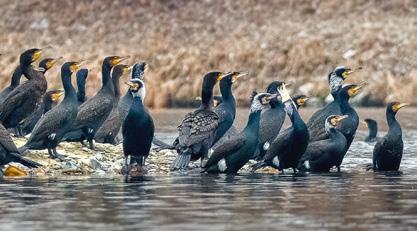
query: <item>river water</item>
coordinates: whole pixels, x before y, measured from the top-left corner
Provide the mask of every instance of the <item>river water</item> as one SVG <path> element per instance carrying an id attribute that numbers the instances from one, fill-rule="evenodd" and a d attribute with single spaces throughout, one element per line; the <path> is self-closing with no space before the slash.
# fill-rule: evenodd
<path id="1" fill-rule="evenodd" d="M 291 174 L 259 174 L 228 176 L 223 175 L 179 174 L 152 176 L 126 180 L 121 177 L 106 178 L 73 177 L 65 178 L 5 179 L 0 181 L 0 230 L 137 230 L 298 230 L 302 229 L 317 230 L 417 230 L 417 127 L 415 114 L 417 109 L 410 108 L 400 112 L 398 118 L 403 126 L 405 149 L 400 172 L 375 173 L 364 169 L 364 165 L 371 162 L 373 146 L 362 141 L 366 133 L 361 126 L 356 139 L 344 162 L 341 173 L 295 175 Z M 175 127 L 187 110 L 158 110 L 152 111 L 160 136 L 170 141 L 174 136 Z M 382 131 L 386 129 L 383 109 L 360 109 L 359 113 L 363 119 L 371 115 L 379 121 Z M 237 122 L 238 128 L 245 123 L 247 110 L 241 109 L 238 114 Z M 307 119 L 313 109 L 303 109 L 303 116 Z"/>

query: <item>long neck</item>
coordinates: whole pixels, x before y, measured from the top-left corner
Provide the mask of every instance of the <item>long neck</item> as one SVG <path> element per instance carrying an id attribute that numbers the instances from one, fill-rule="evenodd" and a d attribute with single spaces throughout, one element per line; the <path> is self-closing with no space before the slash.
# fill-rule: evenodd
<path id="1" fill-rule="evenodd" d="M 63 101 L 74 100 L 72 101 L 76 102 L 77 98 L 76 92 L 71 82 L 71 72 L 62 72 L 61 76 L 62 84 L 63 82 L 63 87 L 65 92 L 65 96 Z"/>
<path id="2" fill-rule="evenodd" d="M 83 102 L 85 101 L 85 94 L 86 96 L 85 89 L 85 81 L 77 81 L 77 97 L 78 101 Z"/>
<path id="3" fill-rule="evenodd" d="M 144 111 L 144 107 L 141 97 L 137 93 L 133 95 L 133 100 L 131 108 L 131 110 L 133 110 L 137 112 L 141 112 Z"/>
<path id="4" fill-rule="evenodd" d="M 19 85 L 20 84 L 20 80 L 22 75 L 22 71 L 20 65 L 18 65 L 14 71 L 12 77 L 10 86 L 15 87 Z"/>
<path id="5" fill-rule="evenodd" d="M 247 131 L 253 131 L 257 134 L 254 134 L 257 136 L 259 129 L 259 123 L 261 112 L 261 110 L 256 111 L 252 112 L 251 112 L 248 119 L 247 124 L 244 130 Z"/>
<path id="6" fill-rule="evenodd" d="M 115 95 L 116 100 L 119 100 L 120 98 L 121 93 L 120 90 L 120 80 L 119 82 L 121 75 L 117 74 L 114 74 L 112 78 L 113 85 L 114 89 Z"/>
<path id="7" fill-rule="evenodd" d="M 229 102 L 235 101 L 235 99 L 232 92 L 232 85 L 225 81 L 220 83 L 220 91 L 224 102 L 230 101 Z"/>
<path id="8" fill-rule="evenodd" d="M 377 137 L 377 133 L 378 127 L 377 129 L 377 124 L 371 124 L 373 125 L 368 125 L 369 129 L 369 133 L 368 137 L 370 138 L 374 138 Z"/>
<path id="9" fill-rule="evenodd" d="M 21 66 L 21 70 L 23 74 L 28 80 L 32 80 L 32 79 L 36 78 L 37 74 L 36 76 L 36 70 L 34 70 L 32 65 L 30 64 L 26 65 L 22 65 L 21 63 L 20 68 Z"/>
<path id="10" fill-rule="evenodd" d="M 329 77 L 329 83 L 330 91 L 333 97 L 337 97 L 336 96 L 341 88 L 343 84 L 343 79 L 337 76 L 336 75 L 334 72 L 332 72 Z"/>
<path id="11" fill-rule="evenodd" d="M 201 109 L 210 109 L 211 107 L 213 95 L 213 87 L 215 86 L 209 86 L 206 84 L 204 84 L 202 90 L 202 102 L 200 108 Z"/>
<path id="12" fill-rule="evenodd" d="M 389 129 L 388 131 L 388 135 L 396 135 L 394 136 L 400 135 L 401 138 L 402 134 L 402 130 L 400 125 L 396 119 L 395 114 L 395 113 L 387 111 L 386 116 Z"/>
<path id="13" fill-rule="evenodd" d="M 112 82 L 110 81 L 111 77 L 111 66 L 109 64 L 105 63 L 103 63 L 102 66 L 102 87 L 104 87 L 108 84 L 106 83 Z"/>

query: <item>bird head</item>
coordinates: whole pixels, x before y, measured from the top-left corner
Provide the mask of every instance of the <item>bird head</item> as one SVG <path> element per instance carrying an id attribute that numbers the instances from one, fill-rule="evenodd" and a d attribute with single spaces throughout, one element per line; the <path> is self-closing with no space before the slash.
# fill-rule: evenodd
<path id="1" fill-rule="evenodd" d="M 392 102 L 388 104 L 387 109 L 392 111 L 392 112 L 396 113 L 402 108 L 409 105 L 408 103 Z"/>
<path id="2" fill-rule="evenodd" d="M 334 128 L 338 126 L 342 120 L 346 119 L 347 117 L 348 119 L 348 115 L 332 115 L 328 117 L 327 118 L 325 122 L 326 123 L 326 127 L 330 127 Z"/>
<path id="3" fill-rule="evenodd" d="M 278 94 L 262 93 L 257 93 L 253 98 L 253 100 L 251 106 L 251 112 L 262 110 L 264 108 L 269 105 L 270 101 L 278 96 Z"/>
<path id="4" fill-rule="evenodd" d="M 311 98 L 305 95 L 297 95 L 293 97 L 292 97 L 294 102 L 296 103 L 297 107 L 300 107 L 306 104 L 306 102 Z"/>
<path id="5" fill-rule="evenodd" d="M 39 67 L 44 69 L 44 71 L 46 71 L 50 69 L 56 64 L 58 60 L 62 59 L 62 57 L 58 57 L 60 58 L 46 58 L 39 62 Z"/>
<path id="6" fill-rule="evenodd" d="M 103 62 L 107 65 L 111 67 L 113 67 L 119 64 L 123 61 L 131 57 L 127 56 L 109 56 L 105 58 Z"/>

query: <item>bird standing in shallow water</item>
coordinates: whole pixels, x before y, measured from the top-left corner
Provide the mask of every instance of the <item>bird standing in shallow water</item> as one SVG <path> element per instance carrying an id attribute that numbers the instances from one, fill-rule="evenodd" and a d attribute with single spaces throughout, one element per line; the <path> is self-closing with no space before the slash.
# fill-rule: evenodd
<path id="1" fill-rule="evenodd" d="M 270 166 L 275 168 L 284 172 L 284 169 L 292 168 L 295 174 L 299 160 L 305 151 L 309 141 L 309 133 L 306 125 L 298 113 L 297 107 L 289 95 L 285 87 L 285 84 L 282 84 L 280 89 L 278 90 L 283 102 L 285 106 L 285 109 L 293 125 L 278 135 L 271 144 L 263 160 L 259 162 L 252 167 L 252 171 L 255 171 L 260 168 Z"/>
<path id="2" fill-rule="evenodd" d="M 365 139 L 365 142 L 371 143 L 377 141 L 378 124 L 377 123 L 375 120 L 368 118 L 362 121 L 362 123 L 367 127 L 369 131 L 368 135 Z"/>
<path id="3" fill-rule="evenodd" d="M 123 150 L 125 157 L 124 171 L 126 175 L 130 173 L 135 164 L 137 164 L 136 169 L 138 173 L 146 173 L 146 170 L 144 169 L 145 161 L 149 154 L 154 134 L 154 124 L 152 118 L 144 106 L 143 101 L 145 94 L 145 86 L 141 79 L 130 79 L 130 90 L 133 96 L 133 101 L 128 113 L 123 123 L 122 129 L 123 137 Z M 128 158 L 130 155 L 130 165 L 128 165 Z"/>
<path id="4" fill-rule="evenodd" d="M 298 170 L 302 171 L 321 172 L 328 172 L 330 169 L 338 164 L 338 160 L 343 157 L 345 152 L 345 148 L 347 141 L 344 135 L 337 128 L 343 119 L 349 118 L 347 115 L 331 115 L 326 119 L 325 124 L 325 128 L 329 138 L 323 140 L 315 141 L 309 143 L 305 152 L 301 158 L 298 164 Z"/>
<path id="5" fill-rule="evenodd" d="M 95 149 L 93 139 L 97 131 L 103 123 L 112 110 L 115 98 L 114 87 L 110 75 L 112 68 L 129 57 L 111 56 L 105 58 L 102 65 L 102 87 L 99 91 L 95 96 L 90 98 L 80 106 L 78 111 L 77 118 L 73 125 L 73 128 L 69 131 L 71 135 L 75 130 L 81 130 L 81 138 L 71 140 L 72 137 L 65 136 L 64 139 L 71 141 L 78 141 L 82 143 L 86 140 L 89 142 L 89 148 L 93 150 Z"/>
<path id="6" fill-rule="evenodd" d="M 200 107 L 196 110 L 187 114 L 182 122 L 178 127 L 179 132 L 177 149 L 178 155 L 177 157 L 171 165 L 170 169 L 175 170 L 184 169 L 188 167 L 190 160 L 197 160 L 201 158 L 202 162 L 207 156 L 208 150 L 213 144 L 216 130 L 218 126 L 219 117 L 212 109 L 213 89 L 217 82 L 221 80 L 224 76 L 224 74 L 220 72 L 209 72 L 204 76 L 201 95 L 202 101 Z"/>
<path id="7" fill-rule="evenodd" d="M 47 88 L 47 83 L 42 71 L 35 69 L 32 65 L 32 63 L 39 59 L 42 49 L 34 48 L 23 52 L 20 57 L 20 65 L 22 72 L 28 80 L 24 83 L 15 88 L 12 92 L 10 92 L 0 107 L 0 121 L 6 129 L 16 127 L 19 123 L 30 115 L 35 109 L 37 104 L 41 99 Z"/>
<path id="8" fill-rule="evenodd" d="M 62 138 L 71 127 L 77 116 L 78 105 L 76 93 L 71 81 L 71 75 L 80 68 L 80 62 L 66 62 L 61 69 L 61 79 L 65 92 L 65 96 L 62 102 L 46 113 L 35 126 L 26 144 L 19 149 L 22 153 L 29 149 L 33 149 L 37 150 L 48 149 L 48 152 L 51 158 L 57 158 L 63 160 L 65 156 L 60 154 L 55 150 Z"/>
<path id="9" fill-rule="evenodd" d="M 247 124 L 243 131 L 236 136 L 228 140 L 220 146 L 219 146 L 213 151 L 204 167 L 204 171 L 210 173 L 226 173 L 233 174 L 238 172 L 250 159 L 253 155 L 257 147 L 259 130 L 259 122 L 262 109 L 269 104 L 272 99 L 277 97 L 277 94 L 259 93 L 252 100 L 250 113 Z"/>
<path id="10" fill-rule="evenodd" d="M 398 171 L 401 163 L 403 153 L 403 149 L 402 130 L 400 125 L 395 117 L 397 112 L 403 107 L 408 105 L 408 104 L 396 102 L 392 102 L 387 105 L 386 113 L 386 117 L 389 129 L 387 134 L 379 141 L 375 145 L 373 153 L 373 169 L 376 171 Z"/>
<path id="11" fill-rule="evenodd" d="M 338 67 L 333 71 L 329 74 L 328 78 L 330 90 L 334 100 L 323 108 L 313 114 L 307 123 L 310 134 L 311 141 L 315 141 L 327 138 L 327 134 L 325 130 L 325 121 L 328 116 L 333 115 L 342 115 L 339 102 L 336 99 L 339 93 L 342 88 L 343 83 L 346 78 L 354 72 L 354 70 L 341 66 L 343 67 Z"/>

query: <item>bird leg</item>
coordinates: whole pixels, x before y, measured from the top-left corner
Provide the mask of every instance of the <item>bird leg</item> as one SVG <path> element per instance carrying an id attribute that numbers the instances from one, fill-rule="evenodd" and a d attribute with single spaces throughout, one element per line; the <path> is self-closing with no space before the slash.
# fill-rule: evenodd
<path id="1" fill-rule="evenodd" d="M 48 152 L 49 156 L 53 159 L 59 159 L 61 161 L 65 160 L 65 157 L 67 156 L 58 153 L 56 150 L 56 146 L 55 148 L 48 148 Z"/>
<path id="2" fill-rule="evenodd" d="M 123 175 L 128 176 L 129 172 L 128 159 L 128 155 L 126 155 L 124 161 L 124 166 L 122 167 L 121 172 Z"/>
<path id="3" fill-rule="evenodd" d="M 296 168 L 291 168 L 293 169 L 293 173 L 296 174 L 297 172 Z"/>
<path id="4" fill-rule="evenodd" d="M 93 139 L 89 139 L 88 141 L 89 145 L 89 149 L 94 150 L 95 150 Z"/>
<path id="5" fill-rule="evenodd" d="M 337 172 L 340 173 L 341 171 L 340 166 L 337 166 Z"/>

